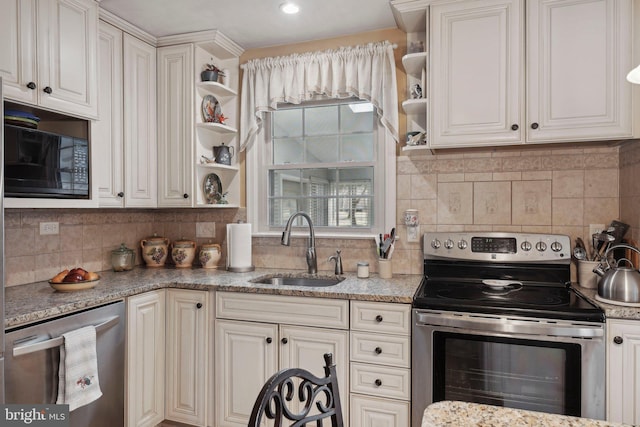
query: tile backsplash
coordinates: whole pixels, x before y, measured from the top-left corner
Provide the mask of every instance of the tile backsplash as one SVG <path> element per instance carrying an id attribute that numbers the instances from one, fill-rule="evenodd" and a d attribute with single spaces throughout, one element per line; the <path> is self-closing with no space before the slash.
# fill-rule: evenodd
<path id="1" fill-rule="evenodd" d="M 395 274 L 420 274 L 422 270 L 421 243 L 407 243 L 406 228 L 401 222 L 405 209 L 418 209 L 421 234 L 427 231 L 499 231 L 559 233 L 587 239 L 590 224 L 608 224 L 613 218 L 631 223 L 636 240 L 640 235 L 640 146 L 632 141 L 619 146 L 581 143 L 542 147 L 518 147 L 439 151 L 434 154 L 399 152 L 397 159 L 397 227 L 399 239 L 392 259 Z M 226 236 L 226 224 L 246 217 L 245 209 L 85 209 L 79 210 L 7 209 L 5 215 L 5 258 L 7 287 L 47 279 L 63 269 L 80 265 L 87 269 L 99 271 L 111 268 L 110 252 L 123 242 L 137 253 L 137 263 L 141 264 L 139 241 L 155 233 L 173 240 L 180 238 L 195 239 L 198 245 L 210 241 L 223 244 Z M 332 272 L 334 267 L 327 258 L 341 248 L 345 272 L 355 272 L 357 261 L 369 261 L 372 271 L 377 272 L 375 246 L 372 239 L 333 239 L 317 238 L 318 269 L 322 272 Z M 281 246 L 279 237 L 254 237 L 252 250 L 255 267 L 306 269 L 304 254 L 307 238 L 293 238 L 291 247 Z M 60 222 L 59 235 L 39 235 L 39 222 Z M 222 266 L 227 255 L 223 249 Z"/>
<path id="2" fill-rule="evenodd" d="M 178 209 L 125 209 L 5 209 L 5 269 L 6 285 L 11 286 L 49 279 L 63 269 L 81 266 L 90 271 L 103 271 L 111 268 L 111 252 L 123 243 L 136 252 L 136 264 L 143 264 L 140 252 L 140 240 L 156 234 L 172 240 L 184 238 L 196 241 L 198 245 L 209 242 L 222 243 L 226 236 L 226 224 L 241 219 L 246 220 L 245 209 L 218 209 L 214 210 Z M 39 235 L 40 222 L 59 222 L 59 235 Z M 223 266 L 226 252 L 223 248 L 223 258 L 219 264 Z"/>

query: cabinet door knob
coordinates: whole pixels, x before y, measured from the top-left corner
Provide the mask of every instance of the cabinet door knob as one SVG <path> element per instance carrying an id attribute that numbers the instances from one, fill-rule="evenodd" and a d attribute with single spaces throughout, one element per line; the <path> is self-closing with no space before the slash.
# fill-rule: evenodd
<path id="1" fill-rule="evenodd" d="M 37 86 L 36 85 L 34 82 L 28 82 L 26 86 L 27 88 L 32 90 L 36 89 Z"/>
<path id="2" fill-rule="evenodd" d="M 531 128 L 535 130 L 536 129 L 538 129 L 539 125 L 539 124 L 535 122 L 531 124 Z"/>
<path id="3" fill-rule="evenodd" d="M 119 192 L 118 194 L 117 192 L 117 197 L 122 198 L 124 197 L 124 192 Z"/>
<path id="4" fill-rule="evenodd" d="M 184 195 L 183 193 L 183 198 L 185 199 L 189 198 L 189 196 L 186 192 Z"/>
<path id="5" fill-rule="evenodd" d="M 382 385 L 382 381 L 380 379 L 376 379 L 374 383 L 377 387 L 380 387 Z"/>
<path id="6" fill-rule="evenodd" d="M 378 355 L 382 353 L 382 349 L 380 347 L 376 347 L 375 349 L 375 353 Z"/>
<path id="7" fill-rule="evenodd" d="M 514 124 L 511 126 L 511 130 L 516 131 L 519 129 L 519 128 L 518 124 Z"/>
<path id="8" fill-rule="evenodd" d="M 623 342 L 623 338 L 619 336 L 615 336 L 613 340 L 615 344 L 622 344 Z"/>
<path id="9" fill-rule="evenodd" d="M 282 338 L 281 342 L 283 343 L 281 344 L 286 344 L 288 343 L 288 339 L 286 338 Z"/>
<path id="10" fill-rule="evenodd" d="M 199 303 L 196 304 L 196 308 L 199 309 L 201 309 L 203 305 L 203 304 L 199 302 Z"/>
<path id="11" fill-rule="evenodd" d="M 44 88 L 43 91 L 48 94 L 51 94 L 53 91 L 51 87 L 48 86 Z"/>
<path id="12" fill-rule="evenodd" d="M 383 316 L 381 315 L 377 315 L 375 318 L 375 320 L 379 323 L 383 321 Z"/>
<path id="13" fill-rule="evenodd" d="M 271 337 L 267 337 L 266 339 L 266 343 L 269 344 L 271 344 L 273 340 L 272 339 Z"/>

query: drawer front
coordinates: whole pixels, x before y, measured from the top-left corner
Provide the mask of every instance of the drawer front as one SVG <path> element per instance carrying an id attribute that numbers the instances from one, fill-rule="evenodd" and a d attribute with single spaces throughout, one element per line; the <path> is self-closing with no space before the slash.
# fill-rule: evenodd
<path id="1" fill-rule="evenodd" d="M 410 427 L 410 406 L 408 402 L 376 398 L 372 397 L 352 394 L 350 401 L 350 418 L 352 427 Z"/>
<path id="2" fill-rule="evenodd" d="M 408 368 L 410 367 L 410 340 L 408 336 L 400 336 L 376 334 L 361 332 L 351 332 L 351 361 L 380 364 Z"/>
<path id="3" fill-rule="evenodd" d="M 266 322 L 273 323 L 348 329 L 348 301 L 324 298 L 303 297 L 278 295 L 267 295 L 251 293 L 216 292 L 216 317 L 237 320 Z"/>
<path id="4" fill-rule="evenodd" d="M 354 362 L 351 365 L 351 392 L 371 395 L 381 397 L 410 400 L 410 369 L 361 364 Z"/>
<path id="5" fill-rule="evenodd" d="M 409 304 L 399 304 L 374 302 L 352 301 L 351 306 L 351 330 L 410 335 L 411 307 Z"/>

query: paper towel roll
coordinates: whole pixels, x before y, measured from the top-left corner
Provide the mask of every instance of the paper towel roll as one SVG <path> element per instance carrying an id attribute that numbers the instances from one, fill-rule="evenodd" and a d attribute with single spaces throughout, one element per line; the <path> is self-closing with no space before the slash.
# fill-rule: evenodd
<path id="1" fill-rule="evenodd" d="M 252 262 L 252 241 L 251 224 L 247 223 L 235 223 L 231 224 L 227 224 L 227 270 L 237 272 L 250 271 L 254 269 Z"/>

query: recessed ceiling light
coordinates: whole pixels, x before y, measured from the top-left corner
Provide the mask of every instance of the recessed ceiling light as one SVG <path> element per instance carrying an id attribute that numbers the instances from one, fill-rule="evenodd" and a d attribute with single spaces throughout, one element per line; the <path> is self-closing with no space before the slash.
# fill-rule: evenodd
<path id="1" fill-rule="evenodd" d="M 296 4 L 289 2 L 285 3 L 282 3 L 280 6 L 281 11 L 287 14 L 295 14 L 299 12 L 299 8 Z"/>

